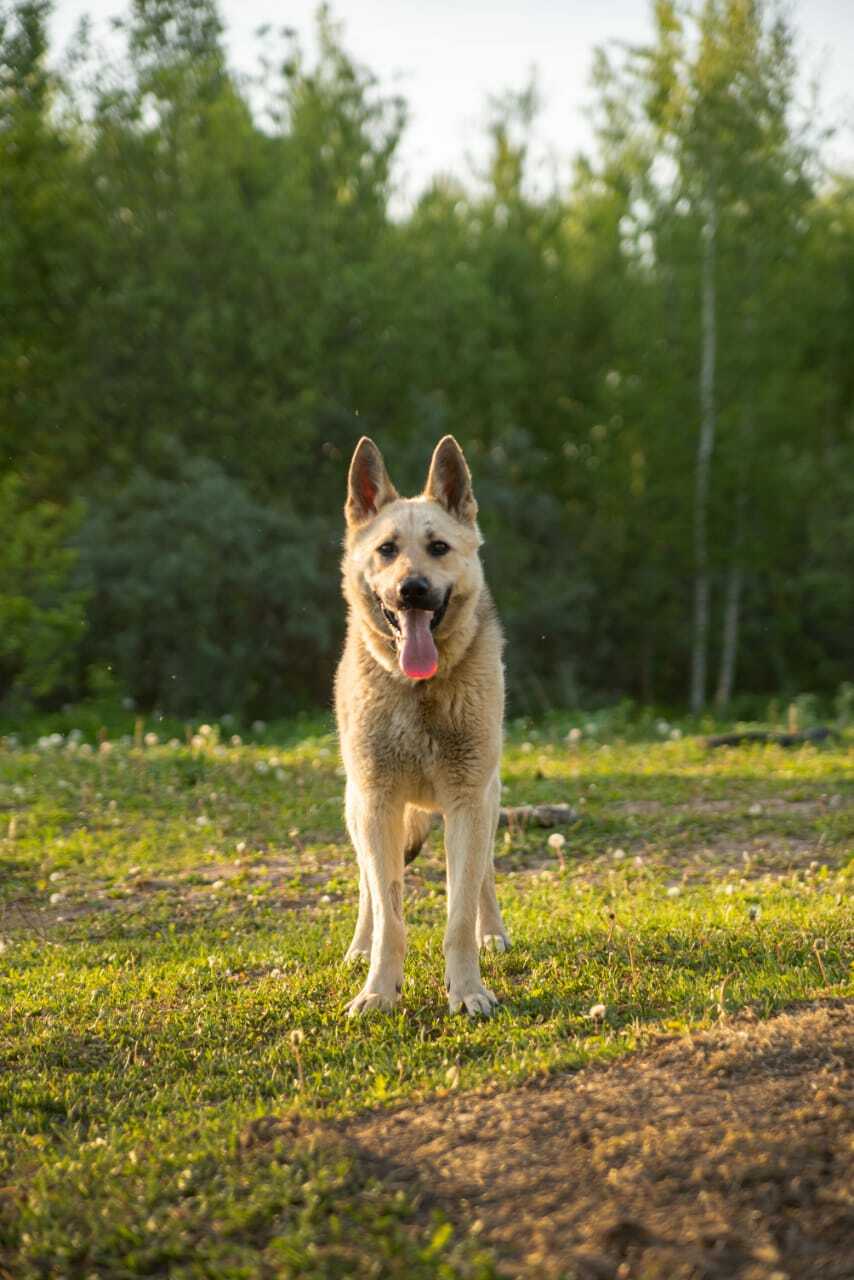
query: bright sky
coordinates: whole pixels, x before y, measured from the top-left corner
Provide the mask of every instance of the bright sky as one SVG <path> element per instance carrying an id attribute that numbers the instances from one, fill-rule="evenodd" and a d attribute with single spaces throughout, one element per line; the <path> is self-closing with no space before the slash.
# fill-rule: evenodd
<path id="1" fill-rule="evenodd" d="M 553 159 L 562 167 L 590 142 L 590 127 L 583 110 L 591 100 L 589 81 L 594 47 L 615 39 L 632 43 L 646 40 L 650 33 L 651 0 L 392 0 L 333 0 L 332 13 L 343 25 L 347 50 L 377 75 L 382 86 L 407 98 L 411 119 L 401 150 L 402 193 L 412 199 L 436 171 L 470 174 L 470 159 L 483 156 L 483 132 L 488 96 L 523 87 L 535 67 L 544 103 L 537 130 L 543 166 L 548 171 Z M 825 117 L 842 128 L 828 151 L 835 163 L 854 164 L 854 0 L 798 0 L 790 6 L 799 35 L 804 100 L 809 80 L 818 77 Z M 245 72 L 256 66 L 260 45 L 253 34 L 261 24 L 294 27 L 309 48 L 317 0 L 221 0 L 232 64 Z M 125 12 L 124 0 L 56 0 L 54 35 L 62 45 L 83 13 L 91 14 L 98 30 L 108 17 Z"/>

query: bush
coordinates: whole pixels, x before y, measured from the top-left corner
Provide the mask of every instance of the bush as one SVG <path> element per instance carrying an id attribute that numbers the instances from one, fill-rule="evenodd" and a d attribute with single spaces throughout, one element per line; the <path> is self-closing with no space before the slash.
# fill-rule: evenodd
<path id="1" fill-rule="evenodd" d="M 337 546 L 331 525 L 260 505 L 212 461 L 200 458 L 181 460 L 167 479 L 139 470 L 122 491 L 96 507 L 80 534 L 81 569 L 91 590 L 91 660 L 109 662 L 140 706 L 186 715 L 194 712 L 253 714 L 285 711 L 329 695 L 332 663 L 337 642 L 334 623 L 343 610 L 329 609 L 329 593 L 337 588 L 335 565 Z"/>
<path id="2" fill-rule="evenodd" d="M 65 510 L 50 502 L 30 503 L 20 477 L 11 472 L 0 479 L 0 700 L 22 700 L 49 695 L 63 683 L 75 665 L 85 627 L 84 613 L 85 593 L 70 584 L 77 554 L 68 546 L 69 537 L 80 522 L 80 508 Z"/>

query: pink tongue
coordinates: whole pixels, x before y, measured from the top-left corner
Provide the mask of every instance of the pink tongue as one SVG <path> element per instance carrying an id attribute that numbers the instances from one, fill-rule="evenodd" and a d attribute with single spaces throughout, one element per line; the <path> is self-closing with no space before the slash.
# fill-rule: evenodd
<path id="1" fill-rule="evenodd" d="M 410 609 L 401 611 L 398 615 L 403 637 L 403 642 L 399 658 L 401 670 L 409 678 L 419 680 L 428 679 L 435 675 L 438 665 L 438 655 L 430 628 L 430 622 L 433 616 L 432 611 Z"/>

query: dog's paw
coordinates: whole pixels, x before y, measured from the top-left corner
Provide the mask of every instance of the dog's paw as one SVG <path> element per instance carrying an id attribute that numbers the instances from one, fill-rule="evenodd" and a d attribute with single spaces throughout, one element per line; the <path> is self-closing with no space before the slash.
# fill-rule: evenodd
<path id="1" fill-rule="evenodd" d="M 363 988 L 346 1006 L 346 1012 L 349 1019 L 377 1013 L 391 1012 L 395 1009 L 399 1000 L 399 994 L 390 995 L 384 992 Z"/>
<path id="2" fill-rule="evenodd" d="M 362 947 L 352 943 L 348 948 L 344 956 L 344 963 L 353 966 L 369 961 L 370 957 L 370 947 Z"/>
<path id="3" fill-rule="evenodd" d="M 498 1003 L 497 997 L 487 988 L 482 986 L 466 993 L 458 992 L 451 988 L 448 993 L 449 1007 L 452 1014 L 465 1011 L 471 1017 L 489 1017 Z"/>
<path id="4" fill-rule="evenodd" d="M 485 933 L 480 940 L 480 948 L 486 950 L 496 953 L 503 953 L 509 950 L 511 946 L 510 938 L 505 933 Z"/>

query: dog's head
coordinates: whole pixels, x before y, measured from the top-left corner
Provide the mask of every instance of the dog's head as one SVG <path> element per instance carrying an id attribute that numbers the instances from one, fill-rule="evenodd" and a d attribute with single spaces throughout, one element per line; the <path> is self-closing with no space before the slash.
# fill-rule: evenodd
<path id="1" fill-rule="evenodd" d="M 456 656 L 465 630 L 469 630 L 484 582 L 477 549 L 482 541 L 476 522 L 477 510 L 469 470 L 460 447 L 452 436 L 444 437 L 434 451 L 424 492 L 417 498 L 401 498 L 391 482 L 378 447 L 365 436 L 359 441 L 351 462 L 346 506 L 347 534 L 344 568 L 345 595 L 366 629 L 369 645 L 383 665 L 414 681 L 430 679 Z"/>

